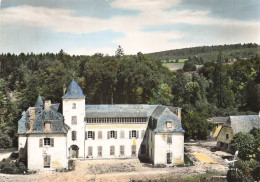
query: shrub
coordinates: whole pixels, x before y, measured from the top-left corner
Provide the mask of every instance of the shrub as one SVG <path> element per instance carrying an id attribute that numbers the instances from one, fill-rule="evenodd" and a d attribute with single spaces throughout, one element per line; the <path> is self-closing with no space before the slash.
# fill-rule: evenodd
<path id="1" fill-rule="evenodd" d="M 24 163 L 20 162 L 18 161 L 20 160 L 14 160 L 7 158 L 9 159 L 3 159 L 0 163 L 0 171 L 1 173 L 12 174 L 23 174 L 27 172 L 27 169 Z"/>
<path id="2" fill-rule="evenodd" d="M 231 148 L 236 151 L 237 150 L 239 151 L 238 156 L 240 158 L 244 160 L 245 160 L 249 159 L 249 155 L 253 154 L 255 150 L 255 143 L 254 136 L 252 134 L 240 132 L 236 134 L 235 135 L 231 142 Z"/>

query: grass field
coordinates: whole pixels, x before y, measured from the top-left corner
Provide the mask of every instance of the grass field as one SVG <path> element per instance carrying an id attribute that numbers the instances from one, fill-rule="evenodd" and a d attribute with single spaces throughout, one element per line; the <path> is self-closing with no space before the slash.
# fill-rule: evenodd
<path id="1" fill-rule="evenodd" d="M 171 71 L 175 71 L 183 68 L 184 64 L 184 62 L 180 62 L 182 63 L 163 63 L 163 67 L 164 66 L 168 67 Z"/>

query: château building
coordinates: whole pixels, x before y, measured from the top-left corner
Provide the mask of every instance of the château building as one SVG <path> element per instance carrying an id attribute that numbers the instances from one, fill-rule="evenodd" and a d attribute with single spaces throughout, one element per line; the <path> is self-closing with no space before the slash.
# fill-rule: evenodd
<path id="1" fill-rule="evenodd" d="M 27 111 L 23 113 L 18 125 L 18 134 L 19 138 L 18 145 L 21 157 L 27 160 L 28 170 L 57 169 L 68 168 L 68 160 L 77 158 L 86 159 L 115 158 L 132 158 L 147 159 L 156 165 L 159 164 L 172 165 L 180 163 L 184 160 L 184 131 L 181 124 L 181 108 L 158 105 L 136 104 L 96 105 L 85 105 L 85 96 L 79 85 L 73 80 L 67 88 L 65 94 L 62 98 L 62 114 L 58 112 L 59 104 L 52 104 L 50 100 L 43 102 L 42 98 L 39 96 L 34 107 L 29 107 Z"/>

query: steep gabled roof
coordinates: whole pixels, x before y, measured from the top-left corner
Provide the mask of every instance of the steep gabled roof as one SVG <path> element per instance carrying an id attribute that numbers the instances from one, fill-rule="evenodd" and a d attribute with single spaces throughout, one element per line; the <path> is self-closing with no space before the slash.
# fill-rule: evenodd
<path id="1" fill-rule="evenodd" d="M 248 132 L 255 127 L 256 128 L 260 128 L 260 119 L 259 115 L 242 115 L 240 116 L 230 116 L 230 117 L 229 121 L 228 121 L 226 126 L 230 126 L 233 130 L 234 134 L 235 134 L 239 132 Z"/>
<path id="2" fill-rule="evenodd" d="M 76 98 L 85 98 L 85 95 L 84 95 L 82 90 L 78 84 L 77 85 L 76 81 L 72 80 L 68 87 L 67 86 L 66 93 L 62 98 L 68 98 L 66 99 L 73 98 L 71 99 Z"/>

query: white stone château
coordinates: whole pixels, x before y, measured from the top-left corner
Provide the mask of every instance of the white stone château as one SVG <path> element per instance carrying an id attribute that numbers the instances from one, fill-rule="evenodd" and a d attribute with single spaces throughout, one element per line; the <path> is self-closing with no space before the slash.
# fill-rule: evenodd
<path id="1" fill-rule="evenodd" d="M 184 131 L 181 124 L 181 109 L 176 107 L 171 107 L 159 105 L 131 104 L 103 105 L 85 105 L 85 97 L 79 85 L 73 80 L 67 88 L 66 93 L 62 98 L 63 100 L 62 106 L 63 114 L 58 112 L 59 104 L 53 104 L 49 101 L 43 102 L 40 96 L 38 98 L 34 107 L 30 107 L 23 115 L 19 121 L 18 132 L 20 157 L 25 159 L 29 170 L 56 169 L 68 168 L 68 160 L 77 158 L 86 159 L 91 158 L 95 159 L 106 158 L 132 158 L 147 159 L 154 164 L 174 165 L 180 163 L 184 160 Z"/>

